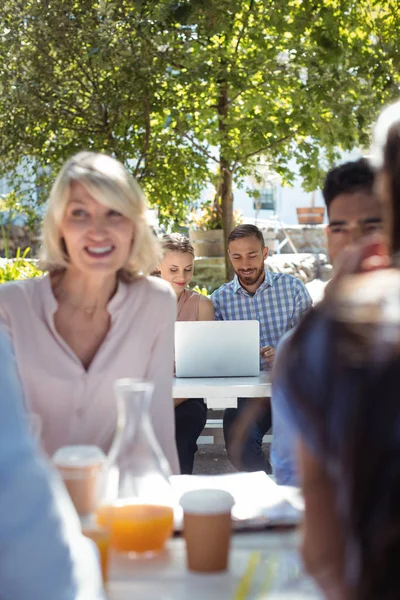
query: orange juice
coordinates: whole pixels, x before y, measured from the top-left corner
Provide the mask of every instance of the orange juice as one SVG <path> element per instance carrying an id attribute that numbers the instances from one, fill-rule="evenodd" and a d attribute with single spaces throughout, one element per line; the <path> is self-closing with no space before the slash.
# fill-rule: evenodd
<path id="1" fill-rule="evenodd" d="M 108 506 L 101 507 L 97 513 L 97 520 L 99 524 L 109 527 L 111 536 L 111 547 L 120 552 L 135 552 L 140 553 L 161 551 L 173 530 L 173 509 L 167 506 L 134 504 L 136 505 Z"/>
<path id="2" fill-rule="evenodd" d="M 110 534 L 107 528 L 95 524 L 91 524 L 87 526 L 83 526 L 82 531 L 83 535 L 91 539 L 96 545 L 98 549 L 100 558 L 100 564 L 102 573 L 103 581 L 106 582 L 107 580 L 108 568 L 108 552 L 110 541 Z"/>

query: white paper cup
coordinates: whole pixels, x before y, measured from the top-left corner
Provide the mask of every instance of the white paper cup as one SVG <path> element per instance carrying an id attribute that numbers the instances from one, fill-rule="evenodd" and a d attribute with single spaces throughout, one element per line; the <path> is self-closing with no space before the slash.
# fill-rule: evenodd
<path id="1" fill-rule="evenodd" d="M 180 500 L 184 515 L 184 535 L 186 543 L 188 568 L 193 571 L 202 572 L 212 572 L 223 571 L 227 569 L 232 526 L 231 511 L 234 504 L 234 498 L 227 491 L 211 489 L 195 490 L 185 493 Z"/>
<path id="2" fill-rule="evenodd" d="M 60 473 L 74 505 L 79 515 L 83 517 L 91 514 L 95 511 L 98 499 L 98 494 L 101 472 L 106 458 L 101 449 L 95 446 L 66 446 L 57 450 L 53 457 L 53 462 Z"/>

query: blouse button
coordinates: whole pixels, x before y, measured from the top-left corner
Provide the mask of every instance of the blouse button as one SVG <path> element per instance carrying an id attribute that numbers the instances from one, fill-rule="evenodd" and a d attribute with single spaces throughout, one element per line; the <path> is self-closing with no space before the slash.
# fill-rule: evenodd
<path id="1" fill-rule="evenodd" d="M 79 417 L 82 417 L 84 414 L 84 410 L 82 408 L 78 408 L 76 411 L 76 415 Z"/>

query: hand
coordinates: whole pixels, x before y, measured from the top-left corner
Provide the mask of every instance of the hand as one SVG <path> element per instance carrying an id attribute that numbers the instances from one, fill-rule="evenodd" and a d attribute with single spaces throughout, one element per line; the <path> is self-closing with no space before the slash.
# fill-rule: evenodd
<path id="1" fill-rule="evenodd" d="M 263 359 L 269 364 L 272 364 L 274 360 L 275 356 L 275 349 L 270 346 L 265 346 L 260 349 L 260 354 Z"/>

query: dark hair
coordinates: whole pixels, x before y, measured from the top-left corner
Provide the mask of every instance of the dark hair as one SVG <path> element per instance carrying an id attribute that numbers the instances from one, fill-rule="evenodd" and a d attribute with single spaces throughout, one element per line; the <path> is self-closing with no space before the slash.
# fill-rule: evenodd
<path id="1" fill-rule="evenodd" d="M 235 227 L 230 233 L 228 237 L 228 247 L 231 242 L 240 239 L 251 237 L 256 237 L 260 242 L 263 249 L 265 246 L 265 244 L 263 235 L 260 229 L 254 225 L 248 224 L 242 224 Z"/>
<path id="2" fill-rule="evenodd" d="M 350 161 L 335 167 L 327 173 L 322 192 L 328 213 L 332 202 L 339 195 L 343 193 L 354 193 L 360 191 L 365 191 L 372 194 L 374 184 L 375 174 L 373 169 L 367 159 L 362 158 L 356 161 Z"/>
<path id="3" fill-rule="evenodd" d="M 354 600 L 398 600 L 400 596 L 400 578 L 398 574 L 398 558 L 400 554 L 400 407 L 398 397 L 400 365 L 400 355 L 392 356 L 384 361 L 377 361 L 373 348 L 368 351 L 363 347 L 365 331 L 361 331 L 358 341 L 354 339 L 354 333 L 348 325 L 331 318 L 322 303 L 307 315 L 298 327 L 288 345 L 275 374 L 284 383 L 285 397 L 293 399 L 297 407 L 293 414 L 306 444 L 311 444 L 312 450 L 334 484 L 335 502 L 345 539 L 343 565 L 353 564 L 358 570 L 347 583 L 352 587 Z M 316 354 L 313 358 L 310 351 L 312 337 L 316 342 L 314 346 Z M 322 374 L 314 377 L 311 362 Z"/>
<path id="4" fill-rule="evenodd" d="M 174 233 L 170 234 L 164 235 L 161 241 L 161 248 L 164 255 L 168 251 L 174 251 L 184 253 L 190 253 L 193 257 L 195 254 L 194 249 L 189 239 L 183 235 L 179 233 Z"/>
<path id="5" fill-rule="evenodd" d="M 389 182 L 389 190 L 391 198 L 385 200 L 391 202 L 391 248 L 393 253 L 398 253 L 400 250 L 400 114 L 399 121 L 389 129 L 383 153 L 383 166 L 382 170 L 388 178 Z"/>

